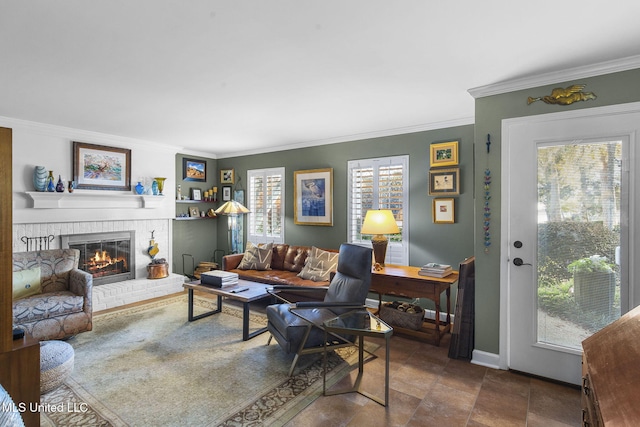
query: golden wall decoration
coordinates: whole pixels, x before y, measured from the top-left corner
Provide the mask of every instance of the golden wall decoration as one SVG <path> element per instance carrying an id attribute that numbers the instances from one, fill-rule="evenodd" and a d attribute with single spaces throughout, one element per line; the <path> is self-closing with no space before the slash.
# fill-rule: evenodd
<path id="1" fill-rule="evenodd" d="M 527 97 L 527 105 L 540 100 L 548 104 L 569 105 L 575 102 L 580 101 L 594 100 L 598 97 L 592 92 L 582 92 L 586 85 L 584 84 L 578 84 L 563 88 L 554 88 L 549 96 L 537 97 Z"/>

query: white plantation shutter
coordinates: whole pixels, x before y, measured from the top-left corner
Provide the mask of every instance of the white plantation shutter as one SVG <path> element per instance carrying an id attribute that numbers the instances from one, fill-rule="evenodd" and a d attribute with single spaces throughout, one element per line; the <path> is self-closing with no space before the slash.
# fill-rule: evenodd
<path id="1" fill-rule="evenodd" d="M 360 231 L 364 217 L 369 209 L 391 209 L 401 231 L 398 235 L 388 235 L 389 243 L 386 256 L 385 263 L 393 264 L 408 265 L 408 257 L 409 237 L 408 224 L 408 190 L 408 156 L 397 156 L 384 158 L 356 160 L 348 162 L 349 186 L 348 225 L 348 242 L 371 246 L 371 235 L 362 235 Z"/>
<path id="2" fill-rule="evenodd" d="M 273 168 L 271 169 L 251 170 L 247 171 L 248 181 L 248 207 L 252 212 L 248 215 L 248 235 L 247 240 L 253 243 L 284 243 L 284 178 L 285 168 Z"/>

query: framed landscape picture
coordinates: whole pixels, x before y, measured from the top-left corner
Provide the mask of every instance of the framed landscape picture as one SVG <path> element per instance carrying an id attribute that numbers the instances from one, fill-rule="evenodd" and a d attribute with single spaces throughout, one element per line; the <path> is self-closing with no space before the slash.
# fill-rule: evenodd
<path id="1" fill-rule="evenodd" d="M 188 181 L 206 182 L 206 161 L 186 158 L 183 158 L 183 180 Z"/>
<path id="2" fill-rule="evenodd" d="M 429 171 L 429 195 L 460 195 L 460 172 L 459 168 L 448 168 L 446 169 L 433 169 Z"/>
<path id="3" fill-rule="evenodd" d="M 333 184 L 333 168 L 325 168 L 327 169 L 303 170 L 294 172 L 294 223 L 301 225 L 308 225 L 333 226 L 332 204 Z"/>
<path id="4" fill-rule="evenodd" d="M 451 166 L 458 165 L 459 162 L 458 157 L 458 141 L 431 144 L 430 149 L 430 167 Z"/>
<path id="5" fill-rule="evenodd" d="M 75 188 L 80 189 L 115 190 L 131 191 L 131 149 L 118 148 L 79 142 L 73 142 L 73 180 L 77 183 Z"/>

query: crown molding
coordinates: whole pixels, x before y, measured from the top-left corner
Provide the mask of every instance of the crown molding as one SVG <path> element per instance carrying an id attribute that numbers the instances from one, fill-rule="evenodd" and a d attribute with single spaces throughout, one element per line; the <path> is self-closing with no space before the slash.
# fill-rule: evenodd
<path id="1" fill-rule="evenodd" d="M 565 81 L 591 77 L 634 69 L 640 68 L 640 55 L 637 55 L 590 65 L 537 75 L 473 88 L 468 91 L 474 99 L 547 85 Z"/>
<path id="2" fill-rule="evenodd" d="M 164 151 L 175 154 L 180 151 L 183 147 L 176 146 L 145 140 L 79 129 L 13 118 L 0 116 L 0 125 L 6 127 L 16 129 L 23 129 L 29 132 L 47 136 L 51 136 L 73 140 L 104 145 L 106 143 L 125 148 L 131 148 L 135 146 L 151 148 L 156 151 Z"/>
<path id="3" fill-rule="evenodd" d="M 405 127 L 362 133 L 305 142 L 269 147 L 268 148 L 229 153 L 222 155 L 218 155 L 218 159 L 250 155 L 260 154 L 325 145 L 375 138 L 434 130 L 466 125 L 473 125 L 475 121 L 474 117 L 467 117 L 446 121 L 436 122 Z"/>

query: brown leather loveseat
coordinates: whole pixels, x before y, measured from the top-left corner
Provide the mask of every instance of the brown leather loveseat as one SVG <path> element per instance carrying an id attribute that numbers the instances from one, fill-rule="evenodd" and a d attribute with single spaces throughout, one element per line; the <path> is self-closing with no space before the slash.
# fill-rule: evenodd
<path id="1" fill-rule="evenodd" d="M 300 246 L 284 244 L 273 244 L 271 260 L 268 268 L 260 269 L 243 269 L 241 263 L 246 253 L 251 250 L 250 243 L 245 253 L 227 255 L 222 258 L 222 270 L 238 273 L 240 279 L 274 285 L 315 286 L 329 286 L 329 272 L 337 270 L 338 249 L 322 249 L 311 246 Z M 304 274 L 314 265 L 321 265 L 322 275 Z M 315 254 L 318 258 L 318 262 L 313 262 Z M 267 245 L 257 245 L 263 249 Z M 319 279 L 326 278 L 326 280 Z"/>

